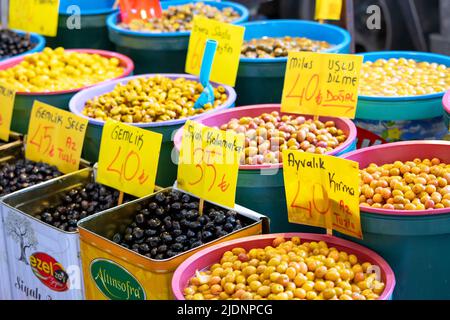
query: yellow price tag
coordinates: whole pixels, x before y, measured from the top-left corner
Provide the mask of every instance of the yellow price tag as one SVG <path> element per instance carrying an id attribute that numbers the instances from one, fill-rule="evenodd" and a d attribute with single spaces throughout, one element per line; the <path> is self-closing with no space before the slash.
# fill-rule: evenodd
<path id="1" fill-rule="evenodd" d="M 244 150 L 244 136 L 228 131 L 224 131 L 204 126 L 193 121 L 187 121 L 184 127 L 178 167 L 178 187 L 199 197 L 229 207 L 234 207 L 240 155 Z"/>
<path id="2" fill-rule="evenodd" d="M 217 21 L 198 16 L 194 16 L 193 25 L 190 37 L 185 68 L 185 72 L 195 75 L 199 75 L 202 63 L 202 60 L 206 42 L 208 39 L 217 41 L 218 45 L 214 59 L 210 77 L 211 81 L 233 86 L 235 85 L 239 63 L 240 55 L 244 37 L 245 27 L 234 25 Z"/>
<path id="3" fill-rule="evenodd" d="M 316 0 L 315 15 L 315 20 L 340 20 L 341 16 L 342 6 L 342 0 Z"/>
<path id="4" fill-rule="evenodd" d="M 282 97 L 281 111 L 290 113 L 309 114 L 319 116 L 329 116 L 351 118 L 355 117 L 357 101 L 358 101 L 358 90 L 360 71 L 363 60 L 362 56 L 346 54 L 331 54 L 307 52 L 289 52 Z"/>
<path id="5" fill-rule="evenodd" d="M 56 166 L 62 173 L 69 173 L 78 170 L 88 120 L 63 110 L 38 101 L 34 101 L 29 124 L 26 149 L 26 158 L 35 161 L 41 161 Z"/>
<path id="6" fill-rule="evenodd" d="M 13 113 L 15 96 L 15 91 L 11 89 L 7 88 L 0 84 L 0 139 L 5 141 L 9 141 L 10 129 L 11 122 Z"/>
<path id="7" fill-rule="evenodd" d="M 101 141 L 97 175 L 97 182 L 109 186 L 126 193 L 139 197 L 145 196 L 154 192 L 157 171 L 162 140 L 162 135 L 157 133 L 121 123 L 113 120 L 107 120 L 104 126 Z"/>
<path id="8" fill-rule="evenodd" d="M 359 203 L 359 166 L 357 162 L 331 156 L 308 153 L 290 150 L 283 150 L 283 171 L 289 220 L 290 222 L 332 229 L 357 238 L 362 238 Z"/>
<path id="9" fill-rule="evenodd" d="M 16 29 L 28 32 L 32 32 L 52 37 L 56 36 L 57 32 L 58 20 L 59 0 L 9 0 L 9 28 Z"/>

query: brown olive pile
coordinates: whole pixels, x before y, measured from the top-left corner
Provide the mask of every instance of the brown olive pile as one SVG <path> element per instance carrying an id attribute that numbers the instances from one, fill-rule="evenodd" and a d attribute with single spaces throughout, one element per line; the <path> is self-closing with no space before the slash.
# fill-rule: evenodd
<path id="1" fill-rule="evenodd" d="M 302 242 L 300 238 L 294 237 L 288 241 L 282 238 L 275 238 L 271 246 L 263 248 L 255 248 L 248 251 L 242 248 L 235 248 L 224 253 L 220 261 L 211 266 L 207 271 L 197 272 L 195 276 L 190 279 L 189 284 L 184 291 L 185 299 L 190 300 L 236 300 L 377 300 L 384 290 L 385 285 L 371 270 L 371 263 L 367 262 L 361 263 L 355 255 L 329 247 L 324 241 L 316 242 Z"/>
<path id="2" fill-rule="evenodd" d="M 226 7 L 222 9 L 200 2 L 195 3 L 173 6 L 169 6 L 167 10 L 163 10 L 162 17 L 160 18 L 152 18 L 144 20 L 135 19 L 128 24 L 123 23 L 119 24 L 120 27 L 134 31 L 151 32 L 157 33 L 166 32 L 173 32 L 188 31 L 192 29 L 192 24 L 194 16 L 200 16 L 228 23 L 232 22 L 240 17 L 239 14 L 230 7 Z"/>
<path id="3" fill-rule="evenodd" d="M 435 158 L 432 159 L 416 159 L 404 162 L 398 161 L 380 166 L 375 164 L 371 164 L 366 168 L 360 171 L 361 183 L 360 205 L 365 206 L 394 210 L 417 210 L 450 208 L 450 164 L 446 164 Z"/>
<path id="4" fill-rule="evenodd" d="M 91 118 L 104 121 L 109 118 L 118 121 L 129 123 L 142 123 L 157 122 L 185 118 L 199 114 L 217 107 L 225 102 L 228 97 L 225 89 L 222 85 L 214 89 L 214 104 L 207 103 L 202 108 L 194 109 L 194 105 L 203 90 L 203 86 L 199 82 L 182 78 L 172 79 L 158 75 L 158 76 L 147 78 L 142 77 L 131 80 L 125 84 L 117 84 L 111 92 L 96 97 L 87 101 L 82 113 Z"/>
<path id="5" fill-rule="evenodd" d="M 171 258 L 192 249 L 225 236 L 248 225 L 248 220 L 234 211 L 206 204 L 202 216 L 198 212 L 199 200 L 188 195 L 175 190 L 158 193 L 147 202 L 136 214 L 133 222 L 122 232 L 116 233 L 111 240 L 148 258 L 159 260 Z"/>
<path id="6" fill-rule="evenodd" d="M 276 38 L 266 37 L 254 39 L 245 42 L 242 47 L 241 54 L 242 57 L 255 58 L 266 58 L 287 57 L 289 51 L 302 51 L 319 52 L 331 47 L 331 44 L 325 41 L 318 41 L 302 37 L 293 37 L 285 36 L 287 37 Z"/>
<path id="7" fill-rule="evenodd" d="M 220 126 L 220 130 L 231 130 L 236 132 L 245 134 L 245 153 L 241 155 L 241 164 L 251 165 L 268 164 L 282 163 L 282 150 L 288 149 L 321 154 L 331 151 L 343 143 L 348 138 L 341 129 L 338 129 L 333 121 L 322 122 L 318 120 L 315 121 L 311 119 L 307 120 L 303 116 L 281 115 L 278 112 L 274 111 L 270 113 L 265 113 L 257 117 L 243 117 L 239 119 L 232 119 L 226 124 Z"/>

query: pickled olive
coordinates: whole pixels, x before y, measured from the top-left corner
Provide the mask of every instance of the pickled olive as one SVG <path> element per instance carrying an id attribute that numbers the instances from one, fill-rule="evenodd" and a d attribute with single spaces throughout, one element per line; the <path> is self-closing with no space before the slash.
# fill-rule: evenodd
<path id="1" fill-rule="evenodd" d="M 252 221 L 232 210 L 226 210 L 209 204 L 205 204 L 203 216 L 198 215 L 198 200 L 176 190 L 168 190 L 158 193 L 142 205 L 140 210 L 135 213 L 134 221 L 112 237 L 113 241 L 126 248 L 136 246 L 136 252 L 149 258 L 157 260 L 169 259 L 189 250 L 193 249 L 247 226 Z M 239 290 L 239 284 L 245 283 L 247 279 L 258 280 L 257 267 L 250 264 L 249 256 L 245 250 L 236 249 L 225 254 L 219 264 L 215 265 L 210 276 L 206 277 L 210 290 L 205 289 L 204 293 L 208 290 L 214 297 L 226 292 L 230 296 Z M 228 286 L 227 290 L 221 282 L 233 283 L 234 287 Z M 190 283 L 203 285 L 199 279 L 193 279 Z M 224 228 L 225 224 L 230 224 L 231 228 Z M 241 274 L 234 273 L 235 269 L 241 271 Z"/>
<path id="2" fill-rule="evenodd" d="M 264 300 L 289 300 L 293 299 L 312 300 L 320 299 L 329 300 L 377 299 L 383 293 L 385 286 L 383 282 L 376 280 L 373 273 L 369 273 L 371 264 L 367 262 L 359 264 L 356 256 L 333 248 L 328 248 L 327 242 L 301 242 L 301 238 L 295 237 L 289 240 L 279 237 L 272 241 L 271 245 L 264 248 L 255 248 L 248 251 L 242 248 L 236 248 L 223 254 L 219 263 L 215 263 L 208 269 L 196 273 L 189 281 L 188 285 L 184 290 L 184 295 L 187 300 L 198 299 L 243 300 L 247 299 Z M 238 261 L 244 254 L 257 264 L 253 265 L 244 262 L 236 269 L 228 268 L 229 261 Z M 332 262 L 337 266 L 328 268 L 323 265 L 324 255 L 313 253 L 317 251 L 325 250 L 330 254 L 328 264 Z M 201 279 L 206 279 L 211 287 L 209 291 Z M 296 262 L 300 255 L 306 262 Z"/>
<path id="3" fill-rule="evenodd" d="M 319 52 L 331 47 L 331 44 L 325 41 L 318 41 L 303 37 L 293 37 L 287 36 L 278 38 L 274 38 L 265 36 L 257 39 L 252 39 L 244 42 L 241 51 L 241 56 L 251 58 L 268 58 L 287 57 L 289 51 L 302 51 Z"/>
<path id="4" fill-rule="evenodd" d="M 23 61 L 12 67 L 0 71 L 0 84 L 10 87 L 14 87 L 17 91 L 28 92 L 51 92 L 76 89 L 91 85 L 121 76 L 125 69 L 119 65 L 120 61 L 116 58 L 109 58 L 103 57 L 97 54 L 84 53 L 73 51 L 66 51 L 62 48 L 51 49 L 46 47 L 43 52 L 31 54 L 24 57 Z"/>
<path id="5" fill-rule="evenodd" d="M 34 216 L 42 221 L 60 229 L 64 231 L 77 231 L 77 221 L 91 215 L 111 208 L 117 205 L 119 194 L 116 190 L 97 183 L 89 183 L 82 187 L 78 187 L 57 195 L 60 200 L 56 200 L 54 204 L 47 208 L 39 210 Z M 133 238 L 142 238 L 141 231 L 138 227 L 131 230 Z M 117 243 L 122 240 L 122 235 L 115 235 L 112 240 Z M 128 195 L 123 198 L 125 203 L 135 198 Z"/>
<path id="6" fill-rule="evenodd" d="M 0 29 L 0 59 L 17 55 L 33 49 L 38 44 L 30 42 L 30 37 L 25 34 L 19 34 L 14 31 L 6 29 Z"/>
<path id="7" fill-rule="evenodd" d="M 225 7 L 221 9 L 201 2 L 200 2 L 181 5 L 170 6 L 165 10 L 163 10 L 161 18 L 137 19 L 132 20 L 129 24 L 123 23 L 118 24 L 120 27 L 134 31 L 149 32 L 159 33 L 164 32 L 173 32 L 188 31 L 192 29 L 194 15 L 229 23 L 240 17 L 239 14 L 230 7 Z"/>
<path id="8" fill-rule="evenodd" d="M 400 161 L 379 166 L 375 164 L 370 164 L 367 168 L 360 170 L 360 205 L 391 210 L 418 210 L 446 208 L 450 207 L 449 201 L 446 200 L 445 195 L 448 191 L 448 185 L 450 182 L 450 165 L 444 163 L 436 158 L 433 159 L 416 159 L 404 163 Z"/>
<path id="9" fill-rule="evenodd" d="M 244 155 L 241 158 L 241 164 L 253 165 L 268 164 L 276 164 L 282 162 L 282 150 L 288 149 L 295 150 L 302 150 L 307 152 L 324 153 L 332 151 L 343 143 L 348 138 L 341 130 L 337 129 L 334 121 L 328 121 L 324 123 L 320 121 L 307 120 L 301 116 L 286 115 L 280 116 L 279 112 L 274 111 L 270 113 L 264 113 L 257 117 L 244 117 L 240 119 L 232 119 L 226 124 L 221 125 L 219 128 L 226 131 L 229 130 L 245 134 L 246 138 L 246 146 Z"/>
<path id="10" fill-rule="evenodd" d="M 20 159 L 13 162 L 11 162 L 0 164 L 0 196 L 1 196 L 26 188 L 62 175 L 62 173 L 55 167 L 44 163 L 21 159 Z"/>
<path id="11" fill-rule="evenodd" d="M 145 123 L 165 121 L 184 118 L 202 113 L 209 109 L 217 107 L 225 103 L 228 97 L 226 94 L 221 94 L 219 98 L 214 100 L 214 106 L 205 106 L 196 110 L 192 107 L 203 90 L 199 82 L 182 78 L 172 79 L 158 75 L 150 78 L 140 77 L 129 81 L 125 84 L 117 84 L 111 92 L 93 98 L 87 101 L 82 112 L 85 116 L 99 120 L 105 121 L 108 119 L 114 119 L 122 122 L 131 123 Z M 215 93 L 225 90 L 221 85 L 213 89 Z"/>
<path id="12" fill-rule="evenodd" d="M 398 59 L 393 58 L 388 60 L 384 59 L 379 59 L 373 62 L 367 61 L 362 65 L 359 89 L 359 94 L 370 96 L 415 96 L 440 92 L 444 92 L 450 88 L 450 69 L 444 65 L 439 65 L 435 63 L 422 62 L 411 59 L 400 58 Z"/>

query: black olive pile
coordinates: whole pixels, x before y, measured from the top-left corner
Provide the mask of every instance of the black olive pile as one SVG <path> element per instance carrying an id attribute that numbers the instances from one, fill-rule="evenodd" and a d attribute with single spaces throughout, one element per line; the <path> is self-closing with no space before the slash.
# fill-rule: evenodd
<path id="1" fill-rule="evenodd" d="M 88 183 L 86 186 L 73 189 L 60 195 L 62 200 L 56 205 L 41 211 L 39 214 L 35 215 L 36 218 L 44 222 L 64 231 L 74 232 L 77 231 L 77 224 L 79 220 L 96 213 L 112 208 L 118 204 L 119 191 L 113 189 L 96 183 Z"/>
<path id="2" fill-rule="evenodd" d="M 214 240 L 240 229 L 249 224 L 245 217 L 238 216 L 237 212 L 210 205 L 205 203 L 203 216 L 199 216 L 199 200 L 175 190 L 158 193 L 142 206 L 134 218 L 134 222 L 127 226 L 124 232 L 114 234 L 112 241 L 147 257 L 157 260 L 170 258 Z"/>
<path id="3" fill-rule="evenodd" d="M 54 166 L 43 163 L 20 159 L 13 163 L 6 163 L 0 166 L 0 196 L 2 196 L 37 184 L 57 177 L 63 174 Z"/>
<path id="4" fill-rule="evenodd" d="M 17 55 L 23 53 L 32 49 L 37 45 L 31 42 L 28 36 L 24 34 L 21 35 L 11 30 L 4 29 L 0 29 L 0 59 L 3 58 Z"/>

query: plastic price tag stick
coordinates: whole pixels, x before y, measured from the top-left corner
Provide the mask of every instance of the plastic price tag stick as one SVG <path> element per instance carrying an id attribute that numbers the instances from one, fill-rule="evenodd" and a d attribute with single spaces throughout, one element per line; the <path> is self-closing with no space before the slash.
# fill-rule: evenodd
<path id="1" fill-rule="evenodd" d="M 133 20 L 139 19 L 141 20 L 145 20 L 153 18 L 162 18 L 162 12 L 161 5 L 159 0 L 120 0 L 119 2 L 120 14 L 122 22 L 129 23 Z"/>
<path id="2" fill-rule="evenodd" d="M 7 141 L 9 140 L 10 128 L 12 117 L 14 107 L 15 95 L 15 91 L 0 85 L 0 139 Z"/>
<path id="3" fill-rule="evenodd" d="M 200 73 L 200 82 L 204 88 L 203 91 L 195 103 L 194 108 L 197 109 L 202 108 L 206 103 L 214 104 L 214 93 L 212 85 L 210 83 L 210 78 L 212 67 L 213 62 L 216 50 L 217 50 L 217 42 L 214 40 L 207 40 L 205 47 Z"/>

